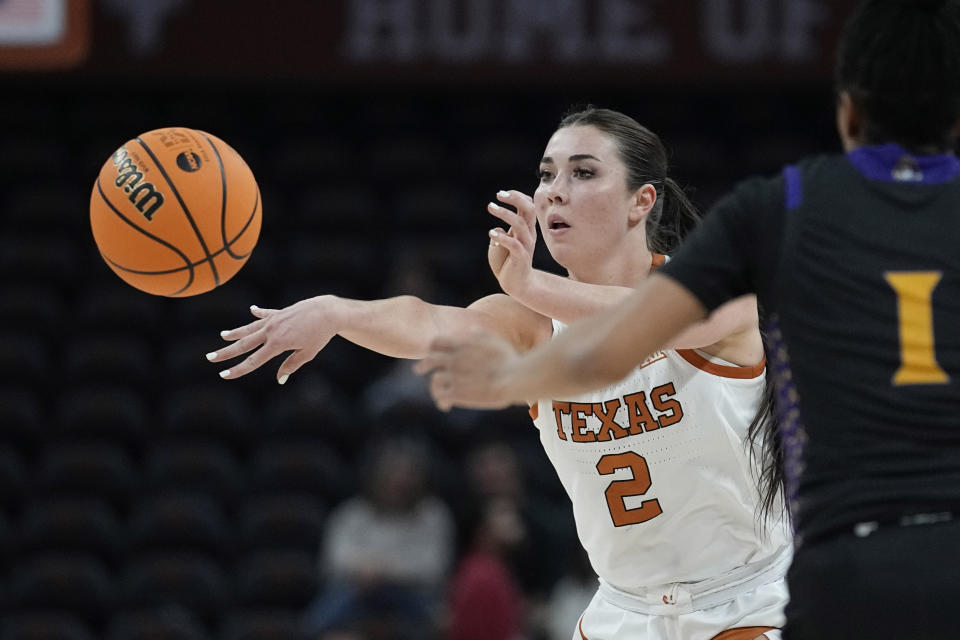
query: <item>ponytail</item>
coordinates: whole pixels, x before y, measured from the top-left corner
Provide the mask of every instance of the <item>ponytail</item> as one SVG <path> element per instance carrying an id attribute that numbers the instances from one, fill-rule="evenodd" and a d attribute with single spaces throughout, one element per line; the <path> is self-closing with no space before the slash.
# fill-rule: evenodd
<path id="1" fill-rule="evenodd" d="M 760 496 L 758 515 L 762 520 L 768 520 L 771 515 L 779 517 L 783 514 L 789 518 L 789 511 L 784 507 L 782 512 L 778 508 L 786 504 L 786 497 L 784 477 L 784 454 L 775 401 L 776 386 L 773 377 L 773 368 L 768 357 L 764 392 L 759 408 L 748 429 L 746 441 L 748 445 L 750 460 L 759 466 L 758 488 Z M 764 341 L 766 351 L 767 341 Z"/>
<path id="2" fill-rule="evenodd" d="M 656 253 L 668 255 L 677 249 L 685 236 L 697 225 L 702 217 L 681 186 L 668 176 L 663 179 L 663 193 L 658 192 L 658 201 L 648 216 L 646 226 L 648 248 Z"/>

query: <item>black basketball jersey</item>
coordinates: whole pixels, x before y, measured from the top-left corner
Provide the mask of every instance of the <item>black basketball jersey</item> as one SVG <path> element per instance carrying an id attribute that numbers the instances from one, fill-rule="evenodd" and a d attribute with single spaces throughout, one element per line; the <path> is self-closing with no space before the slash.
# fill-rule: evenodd
<path id="1" fill-rule="evenodd" d="M 661 272 L 681 282 L 711 310 L 729 299 L 752 291 L 758 294 L 777 390 L 789 493 L 799 536 L 807 540 L 865 522 L 897 520 L 908 514 L 960 511 L 960 163 L 954 155 L 914 156 L 895 144 L 861 148 L 845 155 L 818 156 L 787 168 L 777 178 L 746 180 L 709 212 L 703 223 Z"/>

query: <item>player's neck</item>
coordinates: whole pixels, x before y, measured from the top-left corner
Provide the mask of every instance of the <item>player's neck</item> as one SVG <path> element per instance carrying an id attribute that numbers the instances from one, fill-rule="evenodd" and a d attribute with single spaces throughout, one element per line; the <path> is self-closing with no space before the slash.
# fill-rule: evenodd
<path id="1" fill-rule="evenodd" d="M 585 283 L 612 286 L 635 287 L 646 279 L 653 269 L 653 254 L 644 246 L 642 249 L 621 253 L 619 257 L 615 255 L 602 263 L 590 265 L 588 268 L 568 269 L 568 274 L 571 279 Z"/>

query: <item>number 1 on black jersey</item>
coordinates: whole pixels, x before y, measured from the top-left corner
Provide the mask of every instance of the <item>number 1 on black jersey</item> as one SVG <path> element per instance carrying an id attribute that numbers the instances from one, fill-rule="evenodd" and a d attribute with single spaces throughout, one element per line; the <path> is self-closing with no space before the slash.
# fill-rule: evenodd
<path id="1" fill-rule="evenodd" d="M 893 384 L 897 386 L 915 384 L 944 384 L 949 382 L 949 376 L 937 363 L 935 349 L 933 321 L 932 294 L 943 275 L 938 271 L 891 271 L 885 273 L 885 279 L 897 294 L 901 361 L 900 366 L 893 376 Z"/>

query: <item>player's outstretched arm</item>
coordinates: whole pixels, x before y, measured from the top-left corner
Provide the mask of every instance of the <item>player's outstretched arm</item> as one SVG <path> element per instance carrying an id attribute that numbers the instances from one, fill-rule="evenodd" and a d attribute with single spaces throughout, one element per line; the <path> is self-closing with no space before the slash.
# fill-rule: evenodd
<path id="1" fill-rule="evenodd" d="M 557 337 L 522 356 L 517 355 L 509 343 L 489 334 L 444 337 L 434 341 L 430 354 L 416 367 L 419 373 L 432 374 L 430 388 L 438 407 L 445 410 L 453 406 L 496 408 L 515 403 L 531 402 L 539 398 L 572 395 L 603 387 L 620 379 L 651 353 L 660 348 L 680 331 L 703 318 L 705 311 L 701 304 L 688 290 L 665 276 L 653 275 L 621 304 L 609 312 L 577 322 Z"/>
<path id="2" fill-rule="evenodd" d="M 334 336 L 338 335 L 364 348 L 396 358 L 422 358 L 427 352 L 430 344 L 436 337 L 446 334 L 456 335 L 477 328 L 493 330 L 523 351 L 531 347 L 538 324 L 533 314 L 503 294 L 482 298 L 466 308 L 430 304 L 411 295 L 370 301 L 355 300 L 326 295 L 305 299 L 282 309 L 262 309 L 252 305 L 251 312 L 257 319 L 247 325 L 220 333 L 232 344 L 206 355 L 211 362 L 221 362 L 245 355 L 246 359 L 220 372 L 221 378 L 232 379 L 248 374 L 282 353 L 291 352 L 278 369 L 277 379 L 282 385 L 289 375 L 314 358 Z"/>

